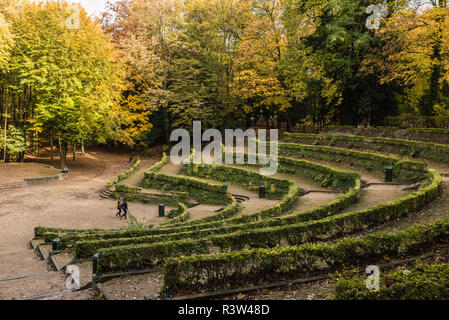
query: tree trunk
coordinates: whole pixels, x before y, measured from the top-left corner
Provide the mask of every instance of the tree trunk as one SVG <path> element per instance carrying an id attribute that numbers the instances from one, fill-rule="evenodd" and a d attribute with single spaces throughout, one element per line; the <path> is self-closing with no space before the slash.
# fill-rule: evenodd
<path id="1" fill-rule="evenodd" d="M 289 113 L 286 114 L 287 126 L 287 132 L 290 132 L 292 127 L 291 118 L 291 117 Z"/>
<path id="2" fill-rule="evenodd" d="M 85 153 L 84 142 L 82 138 L 81 143 L 81 154 L 84 155 Z"/>
<path id="3" fill-rule="evenodd" d="M 245 117 L 246 119 L 246 129 L 250 128 L 251 126 L 251 117 L 248 113 Z"/>
<path id="4" fill-rule="evenodd" d="M 4 151 L 3 158 L 3 163 L 6 163 L 6 159 L 7 145 L 7 129 L 8 107 L 8 102 L 7 100 L 5 107 L 5 111 L 4 128 L 4 146 L 3 153 Z"/>
<path id="5" fill-rule="evenodd" d="M 77 160 L 76 159 L 76 152 L 77 144 L 75 143 L 73 143 L 73 161 Z"/>
<path id="6" fill-rule="evenodd" d="M 54 153 L 54 141 L 52 136 L 50 139 L 50 143 L 51 151 L 50 149 L 51 164 L 53 164 L 54 158 L 53 151 Z"/>
<path id="7" fill-rule="evenodd" d="M 61 168 L 65 168 L 63 167 L 66 166 L 67 161 L 67 157 L 68 143 L 59 139 L 60 153 L 60 162 Z"/>

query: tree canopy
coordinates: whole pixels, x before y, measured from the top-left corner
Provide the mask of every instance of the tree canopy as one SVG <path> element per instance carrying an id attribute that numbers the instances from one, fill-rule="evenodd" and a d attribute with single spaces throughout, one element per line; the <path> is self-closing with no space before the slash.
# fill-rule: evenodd
<path id="1" fill-rule="evenodd" d="M 376 125 L 383 124 L 385 117 L 405 113 L 415 116 L 449 116 L 449 32 L 449 10 L 447 1 L 397 0 L 379 8 L 379 17 L 367 9 L 378 2 L 367 0 L 121 0 L 111 2 L 100 20 L 89 17 L 82 7 L 74 7 L 65 1 L 4 0 L 0 8 L 0 122 L 7 137 L 9 125 L 23 135 L 27 147 L 59 139 L 62 150 L 66 153 L 68 144 L 121 144 L 142 148 L 157 142 L 168 142 L 171 130 L 182 127 L 191 130 L 193 120 L 201 120 L 204 128 L 220 129 L 252 126 L 261 119 L 268 125 L 287 123 L 287 129 L 299 123 L 326 125 L 331 123 Z"/>

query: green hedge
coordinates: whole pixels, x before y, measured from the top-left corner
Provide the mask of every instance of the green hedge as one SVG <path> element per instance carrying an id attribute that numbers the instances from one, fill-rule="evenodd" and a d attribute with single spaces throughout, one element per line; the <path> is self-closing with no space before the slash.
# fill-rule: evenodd
<path id="1" fill-rule="evenodd" d="M 116 184 L 115 187 L 115 192 L 117 192 L 119 194 L 129 194 L 140 193 L 142 190 L 142 188 L 134 186 L 132 186 L 124 184 Z"/>
<path id="2" fill-rule="evenodd" d="M 118 183 L 132 175 L 139 167 L 140 165 L 140 160 L 138 156 L 136 160 L 136 161 L 132 167 L 127 171 L 126 172 L 121 174 L 114 179 L 115 180 L 108 181 L 106 185 L 108 188 Z"/>
<path id="3" fill-rule="evenodd" d="M 91 255 L 101 248 L 119 246 L 142 243 L 152 243 L 164 241 L 170 241 L 189 238 L 194 239 L 214 235 L 245 231 L 257 229 L 281 226 L 286 226 L 314 219 L 320 219 L 331 215 L 336 214 L 357 200 L 360 194 L 360 179 L 356 187 L 343 196 L 335 200 L 304 212 L 277 217 L 249 223 L 237 224 L 233 225 L 222 222 L 217 222 L 200 225 L 196 225 L 192 224 L 187 226 L 168 229 L 164 230 L 168 233 L 159 233 L 165 231 L 161 228 L 152 230 L 150 229 L 143 229 L 137 235 L 134 229 L 133 235 L 123 233 L 117 234 L 112 238 L 104 235 L 102 239 L 98 240 L 100 236 L 94 239 L 86 240 L 92 236 L 85 237 L 81 235 L 81 238 L 69 238 L 75 245 L 76 256 L 81 257 L 86 257 Z"/>
<path id="4" fill-rule="evenodd" d="M 34 234 L 35 238 L 43 238 L 46 234 L 53 233 L 51 234 L 66 233 L 80 233 L 84 234 L 102 232 L 106 230 L 100 229 L 91 229 L 87 230 L 73 229 L 53 228 L 45 227 L 35 227 L 34 230 Z"/>
<path id="5" fill-rule="evenodd" d="M 369 290 L 366 286 L 366 277 L 362 279 L 358 278 L 353 279 L 349 278 L 338 278 L 335 285 L 335 299 L 342 300 L 444 300 L 449 299 L 449 265 L 445 264 L 431 265 L 420 264 L 410 270 L 400 268 L 380 274 L 380 286 L 379 290 Z"/>
<path id="6" fill-rule="evenodd" d="M 284 179 L 280 179 L 262 175 L 258 173 L 243 168 L 239 168 L 223 165 L 215 165 L 217 164 L 210 165 L 202 164 L 200 165 L 186 164 L 182 166 L 185 174 L 208 179 L 212 179 L 223 182 L 227 182 L 240 184 L 244 188 L 253 191 L 258 192 L 261 185 L 264 185 L 266 189 L 266 194 L 268 198 L 280 198 L 286 194 L 291 186 L 292 182 Z"/>
<path id="7" fill-rule="evenodd" d="M 169 192 L 175 191 L 178 192 L 186 192 L 191 197 L 196 199 L 201 202 L 208 203 L 226 203 L 226 195 L 228 187 L 227 185 L 219 184 L 212 184 L 195 178 L 183 176 L 172 176 L 154 172 L 147 172 L 145 174 L 145 178 L 143 184 L 145 188 L 151 188 Z"/>
<path id="8" fill-rule="evenodd" d="M 447 145 L 429 142 L 415 141 L 383 137 L 368 137 L 360 136 L 338 135 L 323 135 L 284 133 L 283 139 L 287 141 L 307 144 L 332 145 L 338 147 L 368 150 L 386 153 L 391 153 L 409 157 L 418 158 L 439 162 L 445 162 L 449 161 L 449 146 Z"/>
<path id="9" fill-rule="evenodd" d="M 234 216 L 240 212 L 241 207 L 235 198 L 228 193 L 228 204 L 221 210 L 216 213 L 206 217 L 197 220 L 180 223 L 172 224 L 168 226 L 163 226 L 159 229 L 169 228 L 174 230 L 179 227 L 189 227 L 196 226 L 209 223 L 210 222 L 220 221 L 228 219 Z"/>
<path id="10" fill-rule="evenodd" d="M 186 221 L 190 218 L 190 214 L 187 208 L 183 203 L 179 203 L 178 206 L 178 208 L 176 216 L 160 224 L 160 226 L 170 225 L 173 224 L 182 223 Z"/>
<path id="11" fill-rule="evenodd" d="M 114 194 L 113 192 L 113 197 L 117 199 L 125 195 L 127 196 L 128 200 L 142 200 L 145 198 L 139 195 L 138 195 L 142 190 L 142 188 L 123 184 L 116 184 Z M 168 157 L 167 159 L 166 153 L 163 153 L 161 160 L 146 170 L 145 172 L 158 172 L 168 161 Z"/>
<path id="12" fill-rule="evenodd" d="M 222 251 L 236 250 L 250 248 L 273 247 L 287 244 L 294 245 L 312 241 L 333 239 L 395 220 L 411 212 L 418 210 L 436 198 L 443 187 L 441 177 L 433 170 L 430 174 L 431 183 L 418 191 L 399 200 L 370 209 L 354 212 L 350 212 L 315 221 L 260 229 L 247 230 L 243 229 L 236 232 L 219 235 L 215 233 L 203 239 L 206 234 L 193 232 L 189 237 L 202 237 L 202 239 L 191 242 L 192 247 L 189 252 L 197 253 L 194 248 L 197 243 L 202 243 L 206 240 L 210 247 Z M 128 254 L 140 262 L 132 261 L 131 265 L 150 263 L 143 261 L 147 255 L 140 255 L 143 248 L 139 246 L 139 255 Z M 104 270 L 110 271 L 128 269 L 132 266 L 127 264 L 119 265 L 104 266 Z M 171 248 L 175 248 L 178 241 L 184 247 L 184 241 L 176 240 L 167 242 Z M 156 243 L 146 245 L 150 251 Z M 187 238 L 186 234 L 177 236 L 182 239 Z M 203 245 L 200 245 L 202 252 L 205 250 Z M 130 251 L 134 251 L 133 246 L 129 246 Z M 124 247 L 120 247 L 120 251 L 124 251 Z"/>
<path id="13" fill-rule="evenodd" d="M 369 264 L 375 263 L 386 255 L 398 257 L 402 255 L 421 252 L 430 246 L 447 240 L 449 235 L 449 218 L 445 220 L 430 224 L 411 227 L 400 232 L 392 233 L 379 233 L 358 238 L 348 238 L 332 243 L 320 243 L 271 249 L 258 249 L 235 251 L 227 253 L 186 256 L 167 259 L 164 265 L 164 284 L 163 293 L 169 295 L 196 292 L 210 289 L 229 288 L 284 278 L 299 277 L 325 271 L 327 272 L 340 269 L 346 265 Z"/>
<path id="14" fill-rule="evenodd" d="M 329 162 L 342 162 L 369 171 L 373 171 L 380 175 L 384 175 L 384 168 L 387 166 L 393 166 L 393 175 L 397 180 L 404 181 L 413 181 L 423 179 L 425 175 L 425 170 L 426 164 L 422 162 L 412 161 L 401 161 L 401 159 L 395 156 L 387 156 L 371 153 L 317 145 L 308 145 L 293 143 L 279 143 L 279 151 L 281 154 L 303 158 L 311 158 L 317 160 Z"/>
<path id="15" fill-rule="evenodd" d="M 189 222 L 184 225 L 177 225 L 166 228 L 150 229 L 152 228 L 141 228 L 141 230 L 135 230 L 131 233 L 126 231 L 104 231 L 97 234 L 72 234 L 66 235 L 56 232 L 50 232 L 45 235 L 46 239 L 50 241 L 55 238 L 61 238 L 61 245 L 73 244 L 77 241 L 84 240 L 109 239 L 113 238 L 178 233 L 208 229 L 224 228 L 234 225 L 246 224 L 248 228 L 259 228 L 273 226 L 283 225 L 316 219 L 321 219 L 337 213 L 357 201 L 360 196 L 360 177 L 356 174 L 334 169 L 324 165 L 316 164 L 303 160 L 295 159 L 291 159 L 280 157 L 281 169 L 291 172 L 300 172 L 305 174 L 309 174 L 315 179 L 321 178 L 334 181 L 336 179 L 340 180 L 342 184 L 353 187 L 346 194 L 330 202 L 304 212 L 290 214 L 279 217 L 275 216 L 281 213 L 278 206 L 260 211 L 249 215 L 244 215 L 221 221 L 212 221 L 217 215 L 206 217 L 207 221 L 202 219 Z M 296 187 L 292 186 L 288 196 L 285 204 L 291 204 L 297 196 Z M 274 217 L 270 218 L 265 217 L 274 211 Z M 232 206 L 229 210 L 237 209 Z M 226 211 L 218 214 L 225 215 Z M 263 221 L 259 221 L 264 217 Z"/>
<path id="16" fill-rule="evenodd" d="M 192 240 L 184 240 L 171 243 L 169 242 L 156 243 L 151 245 L 144 244 L 102 249 L 99 251 L 99 255 L 97 269 L 97 273 L 104 273 L 105 271 L 118 270 L 123 270 L 122 266 L 126 265 L 130 269 L 141 269 L 153 267 L 161 262 L 164 258 L 184 254 L 190 254 L 194 252 L 201 252 L 203 247 L 206 253 L 207 251 L 207 243 L 205 240 L 201 241 L 195 241 L 195 245 L 192 246 Z"/>
<path id="17" fill-rule="evenodd" d="M 168 163 L 168 158 L 166 154 L 167 153 L 163 153 L 161 160 L 146 170 L 145 172 L 157 172 L 164 166 Z"/>

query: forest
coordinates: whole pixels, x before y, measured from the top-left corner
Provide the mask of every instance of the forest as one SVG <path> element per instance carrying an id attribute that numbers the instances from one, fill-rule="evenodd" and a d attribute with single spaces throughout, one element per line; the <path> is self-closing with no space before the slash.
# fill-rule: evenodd
<path id="1" fill-rule="evenodd" d="M 64 164 L 69 150 L 92 145 L 109 145 L 143 149 L 157 142 L 168 143 L 171 130 L 178 128 L 191 129 L 193 120 L 201 120 L 204 129 L 247 128 L 262 123 L 268 127 L 284 127 L 291 131 L 298 123 L 322 126 L 331 124 L 377 126 L 385 125 L 387 117 L 400 115 L 443 118 L 449 116 L 449 1 L 396 0 L 383 3 L 379 16 L 379 28 L 370 28 L 368 7 L 383 1 L 346 0 L 121 0 L 110 3 L 100 18 L 90 17 L 82 7 L 75 7 L 64 0 L 35 2 L 30 0 L 1 0 L 0 8 L 0 161 L 21 161 L 27 151 L 37 152 L 42 145 L 57 148 Z"/>

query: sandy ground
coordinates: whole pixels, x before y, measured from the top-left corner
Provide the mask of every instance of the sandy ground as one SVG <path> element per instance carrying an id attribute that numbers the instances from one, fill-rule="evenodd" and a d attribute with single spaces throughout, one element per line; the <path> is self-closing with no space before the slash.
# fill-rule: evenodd
<path id="1" fill-rule="evenodd" d="M 275 206 L 280 202 L 280 200 L 260 199 L 258 193 L 249 191 L 245 189 L 241 186 L 237 184 L 230 183 L 226 183 L 228 186 L 228 190 L 231 194 L 249 197 L 250 199 L 242 204 L 242 209 L 240 214 L 251 214 L 261 210 L 262 209 Z M 189 209 L 190 215 L 190 220 L 197 220 L 205 217 L 209 215 L 213 212 L 220 209 L 220 206 L 208 205 L 205 204 Z M 160 172 L 167 175 L 176 175 L 180 173 L 181 169 L 181 165 L 176 165 L 169 161 L 166 165 L 161 168 Z M 200 178 L 200 180 L 206 181 L 215 184 L 222 184 L 224 183 L 211 179 Z"/>
<path id="2" fill-rule="evenodd" d="M 121 182 L 121 183 L 126 184 L 133 186 L 140 186 L 143 181 L 144 177 L 144 172 L 158 161 L 160 161 L 159 160 L 155 158 L 153 159 L 142 159 L 139 167 L 134 174 L 129 177 Z"/>
<path id="3" fill-rule="evenodd" d="M 22 181 L 26 178 L 35 178 L 40 177 L 57 175 L 60 172 L 45 165 L 37 163 L 8 163 L 6 164 L 0 164 L 0 184 L 3 183 Z"/>
<path id="4" fill-rule="evenodd" d="M 157 297 L 163 284 L 163 276 L 161 272 L 152 273 L 116 278 L 108 281 L 103 284 L 104 288 L 110 293 L 112 299 L 117 300 L 144 300 L 146 296 L 150 296 Z"/>
<path id="5" fill-rule="evenodd" d="M 104 151 L 93 151 L 83 155 L 78 155 L 75 163 L 69 159 L 68 167 L 70 171 L 68 179 L 46 184 L 2 191 L 0 195 L 0 259 L 0 299 L 20 299 L 57 291 L 64 290 L 65 276 L 59 273 L 53 274 L 46 261 L 41 261 L 31 248 L 29 242 L 34 237 L 34 227 L 39 226 L 70 228 L 120 228 L 128 226 L 128 221 L 120 220 L 114 216 L 116 212 L 114 199 L 103 199 L 98 196 L 108 180 L 127 170 L 130 166 L 128 156 Z M 130 213 L 134 215 L 139 222 L 147 224 L 160 222 L 157 206 L 140 203 L 129 203 Z M 21 175 L 16 168 L 12 175 L 14 180 Z M 45 158 L 37 159 L 43 163 L 50 164 L 49 160 Z M 36 163 L 35 168 L 43 167 Z M 28 277 L 23 279 L 14 279 L 18 277 Z M 25 164 L 30 167 L 30 162 Z"/>

